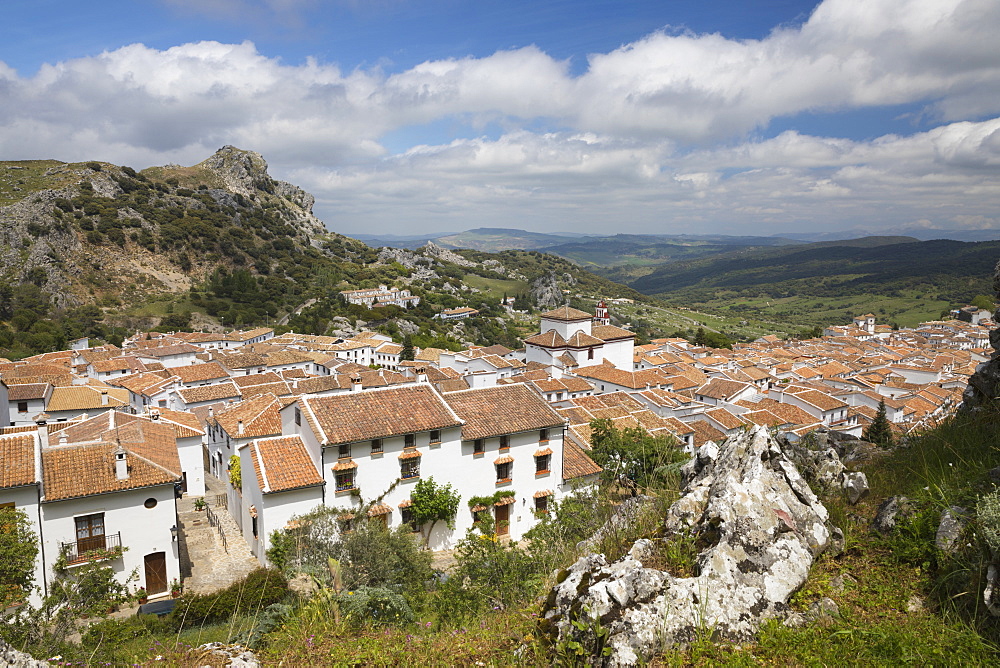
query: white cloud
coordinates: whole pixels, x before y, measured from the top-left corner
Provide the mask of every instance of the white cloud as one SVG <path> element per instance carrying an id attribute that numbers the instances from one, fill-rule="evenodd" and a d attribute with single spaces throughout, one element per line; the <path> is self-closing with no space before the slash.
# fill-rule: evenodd
<path id="1" fill-rule="evenodd" d="M 991 220 L 999 200 L 1000 120 L 983 120 L 1000 114 L 1000 5 L 995 0 L 826 0 L 801 27 L 779 28 L 762 40 L 731 40 L 718 35 L 656 33 L 608 53 L 590 55 L 586 72 L 574 77 L 567 64 L 530 45 L 485 56 L 430 61 L 397 73 L 374 68 L 349 71 L 315 60 L 291 66 L 260 53 L 253 44 L 192 43 L 159 50 L 137 43 L 95 56 L 48 65 L 26 78 L 0 62 L 0 142 L 9 158 L 105 159 L 132 165 L 197 162 L 225 143 L 264 153 L 276 174 L 314 190 L 333 229 L 363 230 L 384 221 L 427 229 L 459 228 L 481 222 L 638 231 L 675 227 L 702 232 L 714 225 L 742 233 L 812 221 L 830 227 L 930 221 Z M 944 124 L 927 132 L 859 141 L 789 131 L 768 139 L 747 139 L 773 119 L 811 110 L 844 110 L 903 103 L 923 105 Z M 445 120 L 471 135 L 502 127 L 501 136 L 457 139 L 437 146 L 419 142 L 392 155 L 381 141 Z M 252 0 L 272 11 L 294 14 L 311 8 L 309 0 Z M 199 11 L 240 13 L 251 0 L 206 0 Z M 168 0 L 180 8 L 190 0 Z"/>

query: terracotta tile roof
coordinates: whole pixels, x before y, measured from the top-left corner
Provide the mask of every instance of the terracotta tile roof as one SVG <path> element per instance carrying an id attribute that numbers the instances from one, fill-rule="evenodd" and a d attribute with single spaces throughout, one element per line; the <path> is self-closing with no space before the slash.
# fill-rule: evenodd
<path id="1" fill-rule="evenodd" d="M 552 328 L 546 332 L 534 335 L 523 340 L 525 344 L 530 344 L 550 348 L 559 348 L 567 346 L 567 341 Z"/>
<path id="2" fill-rule="evenodd" d="M 172 429 L 164 425 L 156 425 L 146 421 L 137 421 L 106 433 L 104 441 L 92 444 L 51 446 L 42 449 L 43 486 L 45 502 L 177 482 L 181 478 L 179 458 Z M 120 444 L 126 450 L 129 469 L 128 479 L 118 480 L 116 476 L 114 452 Z"/>
<path id="3" fill-rule="evenodd" d="M 444 399 L 464 422 L 461 435 L 464 441 L 547 428 L 564 426 L 563 418 L 535 391 L 523 384 L 513 384 L 444 394 Z"/>
<path id="4" fill-rule="evenodd" d="M 43 399 L 47 394 L 51 387 L 48 383 L 26 383 L 22 384 L 16 384 L 9 386 L 8 393 L 8 401 L 23 401 L 39 399 Z"/>
<path id="5" fill-rule="evenodd" d="M 281 406 L 273 394 L 263 394 L 235 405 L 225 410 L 215 412 L 215 419 L 219 426 L 223 429 L 233 438 L 248 439 L 279 435 L 282 431 L 281 421 L 279 411 Z M 243 427 L 243 432 L 239 432 L 241 420 Z"/>
<path id="6" fill-rule="evenodd" d="M 694 446 L 699 447 L 708 441 L 713 441 L 720 445 L 725 440 L 726 435 L 713 427 L 711 424 L 703 420 L 695 420 L 687 423 L 694 429 Z"/>
<path id="7" fill-rule="evenodd" d="M 719 400 L 727 400 L 738 393 L 753 386 L 746 383 L 718 378 L 713 378 L 707 383 L 696 390 L 694 394 L 713 398 Z"/>
<path id="8" fill-rule="evenodd" d="M 281 350 L 274 352 L 270 352 L 265 355 L 266 363 L 269 367 L 286 365 L 307 363 L 312 361 L 312 357 L 302 351 L 290 350 Z"/>
<path id="9" fill-rule="evenodd" d="M 302 410 L 321 443 L 336 444 L 381 438 L 458 426 L 462 423 L 440 396 L 428 384 L 414 385 L 347 393 L 322 397 L 303 396 L 298 400 Z M 351 416 L 351 420 L 345 420 L 343 416 Z"/>
<path id="10" fill-rule="evenodd" d="M 574 372 L 577 376 L 606 382 L 632 389 L 644 389 L 648 386 L 658 386 L 666 383 L 666 376 L 658 369 L 648 369 L 636 371 L 625 371 L 608 364 L 577 368 Z"/>
<path id="11" fill-rule="evenodd" d="M 241 393 L 234 383 L 230 382 L 177 390 L 177 394 L 185 404 L 199 403 L 240 397 Z"/>
<path id="12" fill-rule="evenodd" d="M 596 325 L 592 327 L 592 335 L 597 338 L 603 341 L 609 341 L 634 338 L 636 336 L 634 332 L 612 325 Z"/>
<path id="13" fill-rule="evenodd" d="M 746 425 L 746 422 L 729 411 L 720 407 L 705 412 L 705 415 L 710 417 L 728 430 L 737 429 Z"/>
<path id="14" fill-rule="evenodd" d="M 374 504 L 368 509 L 367 513 L 369 517 L 374 517 L 391 513 L 393 508 L 385 504 Z"/>
<path id="15" fill-rule="evenodd" d="M 199 420 L 193 413 L 184 411 L 177 411 L 164 408 L 154 409 L 159 412 L 161 421 L 173 427 L 177 438 L 181 438 L 204 435 L 205 432 Z"/>
<path id="16" fill-rule="evenodd" d="M 278 374 L 272 371 L 247 375 L 237 375 L 232 378 L 232 382 L 241 388 L 245 388 L 254 385 L 279 382 L 282 380 Z"/>
<path id="17" fill-rule="evenodd" d="M 191 383 L 228 378 L 229 374 L 219 363 L 214 361 L 210 362 L 177 367 L 172 368 L 171 372 L 179 378 L 184 383 Z"/>
<path id="18" fill-rule="evenodd" d="M 265 394 L 271 394 L 277 396 L 289 395 L 290 391 L 288 385 L 283 380 L 275 383 L 262 384 L 249 386 L 242 389 L 242 393 L 244 400 Z"/>
<path id="19" fill-rule="evenodd" d="M 249 445 L 259 489 L 265 494 L 274 493 L 325 484 L 300 437 L 296 435 L 256 440 Z"/>
<path id="20" fill-rule="evenodd" d="M 563 443 L 562 476 L 564 480 L 569 480 L 600 473 L 603 469 L 586 454 L 583 449 L 574 443 L 567 439 Z"/>
<path id="21" fill-rule="evenodd" d="M 319 376 L 321 377 L 308 378 L 296 381 L 294 387 L 295 391 L 301 394 L 309 394 L 323 392 L 336 389 L 341 389 L 340 377 L 336 376 Z"/>
<path id="22" fill-rule="evenodd" d="M 101 388 L 84 385 L 54 388 L 45 409 L 48 412 L 78 410 L 89 410 L 128 405 L 128 390 L 106 387 Z M 102 394 L 107 391 L 107 404 L 103 402 Z"/>
<path id="23" fill-rule="evenodd" d="M 455 379 L 449 379 L 438 381 L 433 383 L 436 389 L 443 393 L 460 391 L 469 389 L 468 382 L 463 378 L 459 378 Z"/>
<path id="24" fill-rule="evenodd" d="M 235 352 L 233 353 L 219 353 L 217 359 L 228 369 L 244 369 L 258 366 L 262 367 L 266 366 L 266 360 L 261 354 L 252 352 Z"/>
<path id="25" fill-rule="evenodd" d="M 589 335 L 579 330 L 578 332 L 574 333 L 566 343 L 571 347 L 585 347 L 601 345 L 605 342 L 602 339 Z"/>
<path id="26" fill-rule="evenodd" d="M 138 357 L 145 357 L 157 359 L 178 355 L 200 352 L 202 350 L 200 347 L 186 343 L 178 343 L 171 345 L 144 349 L 135 353 Z"/>
<path id="27" fill-rule="evenodd" d="M 429 348 L 424 348 L 414 355 L 414 359 L 418 361 L 438 362 L 440 358 L 440 354 L 445 351 L 439 348 L 427 347 Z"/>
<path id="28" fill-rule="evenodd" d="M 558 308 L 542 314 L 541 317 L 546 319 L 571 322 L 575 321 L 592 319 L 592 315 L 586 312 L 565 305 Z"/>
<path id="29" fill-rule="evenodd" d="M 38 478 L 35 468 L 35 448 L 37 427 L 30 432 L 0 436 L 0 488 L 7 488 L 27 485 L 37 482 Z"/>

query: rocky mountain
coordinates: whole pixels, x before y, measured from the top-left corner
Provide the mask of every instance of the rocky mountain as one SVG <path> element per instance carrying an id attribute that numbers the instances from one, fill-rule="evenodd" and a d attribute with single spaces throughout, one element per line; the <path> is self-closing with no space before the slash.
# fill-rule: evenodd
<path id="1" fill-rule="evenodd" d="M 98 162 L 18 161 L 0 163 L 0 276 L 12 283 L 31 281 L 56 298 L 58 307 L 105 300 L 135 303 L 157 293 L 185 291 L 220 267 L 251 266 L 257 274 L 289 277 L 295 256 L 307 253 L 332 236 L 346 248 L 356 244 L 339 235 L 330 235 L 312 212 L 313 198 L 298 187 L 270 178 L 265 160 L 257 153 L 226 146 L 204 161 L 191 167 L 169 165 L 136 172 L 130 168 Z"/>
<path id="2" fill-rule="evenodd" d="M 518 250 L 495 254 L 473 251 L 453 251 L 430 241 L 417 250 L 373 247 L 328 230 L 313 213 L 314 197 L 297 186 L 273 179 L 261 154 L 227 146 L 194 166 L 169 165 L 138 170 L 102 162 L 66 163 L 53 160 L 0 162 L 0 356 L 23 356 L 80 335 L 106 336 L 91 326 L 97 320 L 125 330 L 162 326 L 178 328 L 286 324 L 301 332 L 321 334 L 367 327 L 398 334 L 425 332 L 425 345 L 460 341 L 517 344 L 516 336 L 498 322 L 511 315 L 498 305 L 503 294 L 521 294 L 541 308 L 564 302 L 574 288 L 591 295 L 639 297 L 634 291 L 595 276 L 558 257 Z M 406 286 L 423 300 L 420 309 L 397 313 L 398 307 L 348 309 L 337 296 L 341 290 L 382 285 Z M 432 318 L 439 310 L 467 305 L 483 311 L 483 322 L 441 324 Z M 60 313 L 69 313 L 70 323 L 50 321 Z"/>

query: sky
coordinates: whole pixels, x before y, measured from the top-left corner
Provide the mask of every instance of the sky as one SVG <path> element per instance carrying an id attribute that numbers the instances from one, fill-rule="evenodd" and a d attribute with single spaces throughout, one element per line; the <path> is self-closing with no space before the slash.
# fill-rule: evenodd
<path id="1" fill-rule="evenodd" d="M 315 212 L 331 230 L 347 234 L 436 234 L 480 227 L 520 228 L 539 232 L 681 234 L 898 233 L 1000 229 L 1000 3 L 995 0 L 474 0 L 5 0 L 0 33 L 0 159 L 101 160 L 140 168 L 166 164 L 195 165 L 226 144 L 260 152 L 272 176 L 302 186 L 316 197 Z"/>

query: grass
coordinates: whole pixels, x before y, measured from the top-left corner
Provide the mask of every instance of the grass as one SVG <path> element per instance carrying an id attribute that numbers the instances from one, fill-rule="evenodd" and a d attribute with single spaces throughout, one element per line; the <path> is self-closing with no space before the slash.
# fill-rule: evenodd
<path id="1" fill-rule="evenodd" d="M 527 293 L 530 288 L 529 284 L 524 281 L 495 279 L 482 277 L 474 274 L 467 274 L 463 281 L 470 286 L 486 293 L 491 297 L 497 299 L 502 298 L 505 294 L 509 297 L 522 293 Z"/>
<path id="2" fill-rule="evenodd" d="M 0 161 L 0 206 L 5 206 L 20 201 L 30 194 L 44 189 L 57 188 L 77 181 L 77 177 L 72 174 L 72 170 L 82 168 L 84 163 L 67 164 L 54 160 L 24 160 L 20 161 Z"/>

